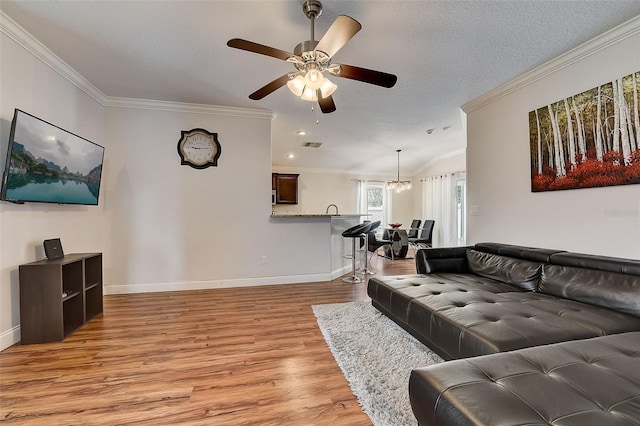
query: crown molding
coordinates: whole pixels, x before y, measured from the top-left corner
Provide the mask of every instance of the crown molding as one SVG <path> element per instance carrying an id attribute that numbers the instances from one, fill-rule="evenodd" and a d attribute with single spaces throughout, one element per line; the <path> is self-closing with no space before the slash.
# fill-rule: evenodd
<path id="1" fill-rule="evenodd" d="M 103 106 L 108 107 L 144 109 L 159 111 L 166 111 L 192 113 L 251 118 L 272 120 L 276 115 L 270 110 L 220 106 L 201 104 L 176 102 L 129 98 L 115 97 L 106 97 Z"/>
<path id="2" fill-rule="evenodd" d="M 577 62 L 581 60 L 637 34 L 640 33 L 640 15 L 588 41 L 540 66 L 505 84 L 465 104 L 460 108 L 466 113 L 471 112 L 507 95 Z"/>
<path id="3" fill-rule="evenodd" d="M 206 114 L 274 120 L 275 116 L 270 110 L 229 107 L 209 105 L 139 99 L 107 96 L 69 65 L 23 28 L 4 12 L 0 10 L 0 32 L 14 41 L 32 55 L 47 65 L 64 78 L 103 106 L 108 107 L 129 108 Z"/>
<path id="4" fill-rule="evenodd" d="M 64 78 L 73 84 L 92 98 L 101 104 L 105 103 L 106 95 L 92 84 L 23 28 L 4 12 L 0 10 L 0 31 L 38 59 L 47 65 Z"/>

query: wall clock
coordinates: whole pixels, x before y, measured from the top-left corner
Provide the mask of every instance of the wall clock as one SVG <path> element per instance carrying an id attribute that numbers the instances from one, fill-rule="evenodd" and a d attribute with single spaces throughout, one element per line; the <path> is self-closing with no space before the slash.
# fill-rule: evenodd
<path id="1" fill-rule="evenodd" d="M 181 165 L 188 165 L 197 169 L 203 169 L 212 166 L 216 166 L 221 153 L 221 147 L 217 137 L 217 133 L 213 133 L 201 128 L 197 128 L 187 131 L 181 131 L 181 137 L 178 143 L 177 147 L 181 160 Z"/>

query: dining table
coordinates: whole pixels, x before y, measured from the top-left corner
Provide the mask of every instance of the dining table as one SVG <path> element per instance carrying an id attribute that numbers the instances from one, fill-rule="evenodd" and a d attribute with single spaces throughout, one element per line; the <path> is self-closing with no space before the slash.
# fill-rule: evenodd
<path id="1" fill-rule="evenodd" d="M 403 229 L 398 227 L 392 227 L 383 229 L 383 240 L 390 240 L 392 243 L 383 247 L 385 257 L 392 259 L 402 259 L 406 258 L 409 246 L 409 243 L 407 229 Z"/>

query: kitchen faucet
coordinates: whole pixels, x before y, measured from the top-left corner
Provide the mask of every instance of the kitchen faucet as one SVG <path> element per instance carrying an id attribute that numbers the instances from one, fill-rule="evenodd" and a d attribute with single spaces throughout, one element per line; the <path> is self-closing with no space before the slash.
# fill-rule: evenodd
<path id="1" fill-rule="evenodd" d="M 338 209 L 337 205 L 333 204 L 331 204 L 327 207 L 326 212 L 327 215 L 329 213 L 329 209 L 331 206 L 335 207 L 335 213 L 336 217 L 338 214 L 339 216 Z"/>

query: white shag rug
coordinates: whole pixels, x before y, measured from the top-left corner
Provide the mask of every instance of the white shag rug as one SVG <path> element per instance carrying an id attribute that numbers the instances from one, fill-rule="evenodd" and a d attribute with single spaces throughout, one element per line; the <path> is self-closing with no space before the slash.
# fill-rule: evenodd
<path id="1" fill-rule="evenodd" d="M 374 425 L 381 426 L 418 425 L 410 406 L 408 390 L 408 381 L 411 370 L 415 368 L 443 362 L 441 358 L 372 306 L 370 302 L 351 302 L 345 303 L 314 305 L 312 307 L 321 331 L 332 353 L 360 404 L 363 410 L 369 417 Z"/>

